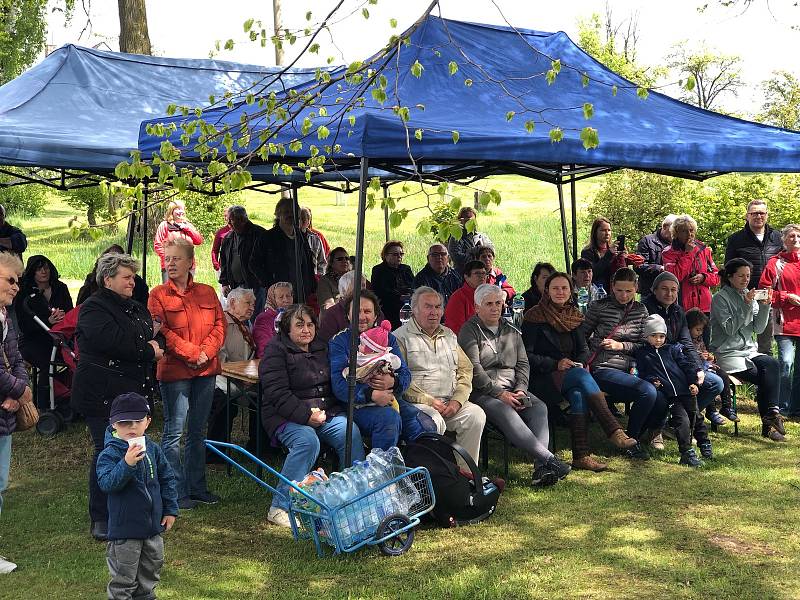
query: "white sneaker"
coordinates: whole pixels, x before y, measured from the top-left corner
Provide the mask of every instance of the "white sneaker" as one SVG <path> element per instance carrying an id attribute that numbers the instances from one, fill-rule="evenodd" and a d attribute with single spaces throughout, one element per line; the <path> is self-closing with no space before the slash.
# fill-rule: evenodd
<path id="1" fill-rule="evenodd" d="M 284 527 L 291 528 L 291 523 L 289 517 L 288 512 L 282 509 L 278 508 L 271 507 L 268 512 L 267 518 L 268 522 L 278 526 Z"/>
<path id="2" fill-rule="evenodd" d="M 14 563 L 9 561 L 4 557 L 0 556 L 0 574 L 5 574 L 13 572 L 18 566 Z"/>
<path id="3" fill-rule="evenodd" d="M 658 434 L 654 436 L 650 442 L 650 446 L 654 449 L 660 451 L 665 451 L 665 446 L 662 433 L 658 433 Z"/>

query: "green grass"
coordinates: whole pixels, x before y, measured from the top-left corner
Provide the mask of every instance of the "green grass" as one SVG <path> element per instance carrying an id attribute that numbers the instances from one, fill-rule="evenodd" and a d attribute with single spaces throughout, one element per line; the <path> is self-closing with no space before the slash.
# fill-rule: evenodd
<path id="1" fill-rule="evenodd" d="M 350 556 L 317 558 L 310 543 L 293 541 L 289 533 L 265 524 L 269 496 L 248 479 L 210 471 L 209 487 L 224 498 L 219 506 L 198 508 L 183 515 L 167 538 L 166 561 L 158 597 L 170 599 L 221 598 L 449 598 L 705 598 L 800 598 L 800 517 L 797 512 L 800 425 L 788 424 L 790 442 L 781 445 L 762 440 L 753 403 L 743 402 L 741 436 L 735 439 L 727 427 L 713 437 L 716 458 L 698 472 L 679 467 L 676 446 L 668 441 L 668 451 L 647 463 L 631 463 L 616 456 L 596 430 L 592 443 L 598 454 L 609 456 L 611 471 L 601 474 L 577 472 L 550 490 L 535 490 L 527 486 L 532 464 L 515 452 L 509 485 L 494 516 L 482 525 L 452 530 L 422 529 L 408 555 L 389 560 L 370 547 Z M 103 547 L 88 536 L 86 481 L 91 443 L 85 428 L 77 424 L 50 441 L 30 432 L 15 435 L 10 484 L 0 522 L 0 552 L 19 563 L 20 569 L 0 582 L 0 599 L 101 598 L 107 578 Z M 561 237 L 553 186 L 500 177 L 488 184 L 502 191 L 504 202 L 479 221 L 498 246 L 498 262 L 516 286 L 525 290 L 531 266 L 539 259 L 561 264 Z M 47 253 L 75 291 L 101 249 L 123 237 L 119 234 L 94 243 L 72 241 L 66 229 L 71 210 L 54 200 L 44 218 L 19 222 L 30 238 L 30 253 Z M 336 206 L 332 194 L 303 190 L 300 198 L 314 209 L 315 222 L 333 244 L 353 248 L 356 197 L 350 195 L 347 206 Z M 367 217 L 366 267 L 376 263 L 383 236 L 382 214 L 374 210 Z M 412 222 L 392 234 L 408 243 L 407 261 L 415 271 L 422 266 L 427 242 L 414 236 Z M 265 224 L 276 199 L 252 193 L 245 200 L 255 220 Z M 199 280 L 211 281 L 206 246 L 200 250 Z M 492 447 L 491 472 L 499 472 L 500 447 Z M 568 445 L 566 431 L 558 431 L 559 449 Z M 149 433 L 158 439 L 161 423 L 157 417 Z M 585 199 L 591 188 L 579 186 L 579 198 Z M 156 284 L 158 275 L 150 268 L 149 283 Z M 244 437 L 237 421 L 236 436 Z"/>
<path id="2" fill-rule="evenodd" d="M 741 436 L 735 439 L 727 427 L 712 436 L 717 457 L 702 470 L 694 471 L 678 466 L 675 445 L 668 442 L 668 452 L 644 464 L 611 456 L 609 473 L 576 472 L 553 488 L 537 491 L 527 486 L 531 466 L 524 457 L 514 452 L 511 479 L 494 517 L 480 525 L 453 530 L 421 529 L 410 552 L 400 558 L 386 559 L 371 547 L 350 556 L 316 558 L 311 542 L 294 542 L 289 533 L 264 522 L 270 496 L 242 476 L 227 477 L 223 471 L 210 471 L 209 486 L 223 497 L 223 503 L 186 512 L 166 539 L 166 558 L 159 598 L 379 598 L 800 598 L 800 540 L 797 534 L 800 519 L 794 509 L 798 496 L 798 424 L 789 424 L 790 443 L 779 445 L 760 439 L 753 404 L 743 402 Z M 4 578 L 0 598 L 99 598 L 107 579 L 103 546 L 89 539 L 86 509 L 86 467 L 90 459 L 90 440 L 84 428 L 76 425 L 50 441 L 30 432 L 14 435 L 11 475 L 0 532 L 0 550 L 20 564 L 19 572 Z M 595 436 L 593 446 L 599 454 L 613 454 L 608 443 Z M 492 447 L 491 471 L 499 470 L 500 447 Z M 566 431 L 559 431 L 559 447 L 567 443 Z M 157 418 L 150 431 L 157 439 L 159 428 Z"/>

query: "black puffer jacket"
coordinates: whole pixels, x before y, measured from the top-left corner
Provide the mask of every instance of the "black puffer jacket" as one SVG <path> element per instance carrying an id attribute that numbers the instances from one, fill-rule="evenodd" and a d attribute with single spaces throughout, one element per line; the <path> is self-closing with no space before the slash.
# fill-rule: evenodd
<path id="1" fill-rule="evenodd" d="M 155 354 L 149 340 L 153 339 L 152 319 L 147 309 L 136 301 L 125 299 L 112 291 L 102 288 L 82 303 L 76 330 L 76 337 L 80 354 L 74 377 L 71 401 L 74 409 L 86 416 L 107 417 L 113 400 L 117 395 L 127 392 L 136 392 L 150 398 L 153 391 L 153 365 Z M 162 349 L 166 346 L 160 333 L 157 339 Z"/>
<path id="2" fill-rule="evenodd" d="M 522 335 L 530 365 L 530 377 L 529 390 L 539 398 L 550 401 L 561 396 L 560 390 L 556 389 L 552 374 L 558 370 L 558 363 L 561 359 L 566 358 L 579 363 L 586 364 L 590 354 L 586 339 L 579 327 L 569 333 L 571 339 L 572 353 L 566 354 L 562 349 L 559 339 L 560 334 L 550 325 L 546 323 L 534 323 L 525 320 L 522 325 Z"/>
<path id="3" fill-rule="evenodd" d="M 343 409 L 336 401 L 332 392 L 330 382 L 330 371 L 327 344 L 317 338 L 310 344 L 308 352 L 302 350 L 285 335 L 281 334 L 273 338 L 266 346 L 259 368 L 259 375 L 262 386 L 261 413 L 263 426 L 270 438 L 274 436 L 277 429 L 287 421 L 302 425 L 306 425 L 311 415 L 311 408 L 315 407 L 324 410 L 329 419 Z"/>
<path id="4" fill-rule="evenodd" d="M 743 229 L 732 234 L 726 242 L 725 263 L 734 258 L 743 258 L 749 261 L 753 266 L 748 288 L 758 287 L 760 276 L 769 259 L 779 253 L 784 248 L 780 232 L 766 225 L 763 241 L 759 241 L 746 222 Z"/>

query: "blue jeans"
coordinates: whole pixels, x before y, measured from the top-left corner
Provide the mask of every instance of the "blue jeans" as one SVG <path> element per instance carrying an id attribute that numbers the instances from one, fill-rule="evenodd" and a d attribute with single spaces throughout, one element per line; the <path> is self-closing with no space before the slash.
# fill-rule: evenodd
<path id="1" fill-rule="evenodd" d="M 796 359 L 799 355 L 797 351 L 797 346 L 800 341 L 800 337 L 781 335 L 775 335 L 778 348 L 778 359 L 780 367 L 779 409 L 783 414 L 797 415 L 800 411 L 800 369 L 796 365 Z"/>
<path id="2" fill-rule="evenodd" d="M 372 448 L 380 448 L 386 450 L 393 446 L 397 446 L 402 429 L 402 418 L 398 411 L 390 406 L 366 406 L 354 410 L 354 421 L 363 434 L 370 437 L 370 444 Z"/>
<path id="3" fill-rule="evenodd" d="M 3 502 L 2 495 L 3 491 L 7 488 L 10 468 L 10 464 L 12 440 L 11 434 L 6 436 L 0 436 L 0 514 L 2 511 Z"/>
<path id="4" fill-rule="evenodd" d="M 658 398 L 655 387 L 648 382 L 621 370 L 610 368 L 603 368 L 595 370 L 592 375 L 601 390 L 609 394 L 619 401 L 627 399 L 633 401 L 629 417 L 627 435 L 638 440 L 645 429 L 658 429 L 661 425 L 668 410 L 668 406 L 663 400 Z"/>
<path id="5" fill-rule="evenodd" d="M 721 377 L 710 371 L 705 371 L 704 382 L 700 387 L 697 399 L 698 407 L 698 413 L 702 411 L 713 403 L 716 396 L 720 395 L 724 387 L 724 383 Z"/>
<path id="6" fill-rule="evenodd" d="M 561 393 L 569 403 L 571 414 L 587 414 L 587 404 L 586 399 L 590 394 L 600 393 L 600 389 L 595 380 L 589 372 L 582 368 L 571 368 L 566 373 L 561 386 Z"/>
<path id="7" fill-rule="evenodd" d="M 340 469 L 345 469 L 346 424 L 348 419 L 343 415 L 337 415 L 317 428 L 288 421 L 277 435 L 277 439 L 289 450 L 280 473 L 289 481 L 301 481 L 312 469 L 320 452 L 320 440 L 333 447 L 339 458 Z M 358 426 L 354 426 L 352 432 L 352 444 L 351 457 L 353 461 L 361 461 L 365 460 L 363 443 Z M 277 493 L 273 496 L 272 507 L 289 511 L 288 486 L 281 481 L 277 487 Z"/>
<path id="8" fill-rule="evenodd" d="M 429 432 L 437 432 L 437 428 L 435 423 L 431 417 L 418 409 L 415 405 L 401 398 L 398 401 L 401 420 L 401 438 L 407 442 L 417 439 L 422 433 Z"/>
<path id="9" fill-rule="evenodd" d="M 161 446 L 167 459 L 175 474 L 179 498 L 206 493 L 205 450 L 204 441 L 206 428 L 213 400 L 215 376 L 211 375 L 170 382 L 159 382 L 164 408 L 164 420 Z M 180 442 L 186 424 L 187 429 L 183 460 L 181 460 Z"/>

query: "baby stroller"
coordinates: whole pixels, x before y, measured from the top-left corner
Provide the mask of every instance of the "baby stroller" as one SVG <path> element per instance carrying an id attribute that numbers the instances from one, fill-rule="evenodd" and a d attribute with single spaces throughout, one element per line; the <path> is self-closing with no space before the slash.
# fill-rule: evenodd
<path id="1" fill-rule="evenodd" d="M 49 363 L 49 402 L 47 410 L 41 411 L 39 421 L 36 426 L 37 431 L 44 437 L 52 437 L 62 430 L 66 424 L 74 420 L 75 415 L 70 405 L 70 397 L 73 374 L 76 366 L 78 350 L 75 341 L 75 333 L 80 307 L 78 306 L 66 313 L 64 319 L 50 328 L 38 316 L 34 316 L 35 322 L 49 333 L 53 341 L 53 346 Z M 33 391 L 37 396 L 38 390 Z"/>

